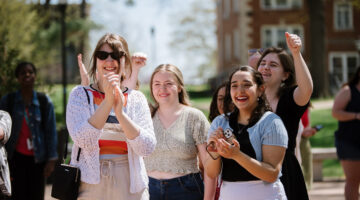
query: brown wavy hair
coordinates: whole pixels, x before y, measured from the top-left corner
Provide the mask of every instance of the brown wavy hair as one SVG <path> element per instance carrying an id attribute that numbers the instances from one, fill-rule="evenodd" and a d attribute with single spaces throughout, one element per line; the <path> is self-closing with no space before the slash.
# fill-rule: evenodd
<path id="1" fill-rule="evenodd" d="M 292 56 L 291 56 L 287 53 L 285 49 L 281 48 L 272 47 L 267 49 L 266 49 L 263 53 L 258 62 L 256 68 L 257 70 L 259 66 L 264 57 L 268 54 L 273 53 L 277 54 L 278 57 L 280 61 L 280 63 L 285 73 L 288 73 L 288 78 L 284 81 L 282 83 L 279 89 L 278 88 L 277 96 L 280 97 L 283 92 L 284 91 L 289 88 L 295 85 L 296 85 L 296 80 L 294 62 Z"/>
<path id="2" fill-rule="evenodd" d="M 112 49 L 113 51 L 117 53 L 124 52 L 125 54 L 125 70 L 121 76 L 121 81 L 125 80 L 125 73 L 130 75 L 126 75 L 130 77 L 130 76 L 132 72 L 131 57 L 128 49 L 128 45 L 125 39 L 117 34 L 108 33 L 103 36 L 100 39 L 97 44 L 91 57 L 91 63 L 92 63 L 89 76 L 96 82 L 97 81 L 96 74 L 97 67 L 96 64 L 96 59 L 95 52 L 99 50 L 104 44 L 108 44 Z M 120 68 L 120 57 L 117 61 Z"/>
<path id="3" fill-rule="evenodd" d="M 150 93 L 151 97 L 155 103 L 154 105 L 151 105 L 151 113 L 152 117 L 154 116 L 159 107 L 159 104 L 157 103 L 155 98 L 153 94 L 153 90 L 152 86 L 153 82 L 153 79 L 156 73 L 163 71 L 169 72 L 174 75 L 175 79 L 176 77 L 177 86 L 180 87 L 179 98 L 179 103 L 189 106 L 190 105 L 190 101 L 184 85 L 184 81 L 183 76 L 179 68 L 174 65 L 170 64 L 161 64 L 155 69 L 151 76 L 150 83 Z"/>
<path id="4" fill-rule="evenodd" d="M 230 92 L 231 86 L 231 81 L 234 74 L 239 71 L 248 72 L 250 73 L 254 81 L 258 88 L 264 85 L 265 84 L 263 79 L 261 73 L 249 66 L 242 66 L 235 68 L 235 69 L 230 75 L 226 87 L 226 92 L 224 102 L 224 110 L 225 116 L 228 120 L 230 115 L 233 111 L 237 117 L 240 111 L 236 106 L 230 106 L 232 105 L 232 101 Z M 258 99 L 258 104 L 256 108 L 253 111 L 249 120 L 249 125 L 254 125 L 261 117 L 266 111 L 270 111 L 272 110 L 268 102 L 264 91 L 261 96 Z"/>

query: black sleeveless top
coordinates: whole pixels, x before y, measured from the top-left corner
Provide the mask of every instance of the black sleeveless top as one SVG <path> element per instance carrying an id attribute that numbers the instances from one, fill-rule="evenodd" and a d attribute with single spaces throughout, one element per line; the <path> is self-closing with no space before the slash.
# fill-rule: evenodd
<path id="1" fill-rule="evenodd" d="M 335 133 L 335 136 L 336 140 L 342 140 L 356 145 L 360 145 L 360 136 L 359 132 L 360 128 L 360 121 L 358 120 L 352 120 L 350 121 L 339 121 L 338 124 L 338 129 Z M 355 84 L 350 86 L 351 95 L 351 99 L 347 105 L 346 106 L 345 111 L 360 113 L 360 91 L 356 88 Z"/>
<path id="2" fill-rule="evenodd" d="M 295 101 L 293 96 L 296 86 L 294 86 L 284 91 L 280 98 L 277 106 L 276 113 L 282 120 L 284 124 L 288 134 L 288 148 L 286 151 L 282 166 L 282 175 L 280 179 L 284 187 L 286 195 L 289 200 L 307 200 L 309 199 L 304 179 L 300 165 L 294 153 L 296 144 L 296 138 L 299 124 L 300 120 L 308 105 L 302 106 L 297 105 Z"/>
<path id="3" fill-rule="evenodd" d="M 242 181 L 261 180 L 250 173 L 244 168 L 235 161 L 231 159 L 228 159 L 221 157 L 223 165 L 222 176 L 222 180 L 232 182 Z M 234 112 L 230 114 L 229 119 L 229 124 L 232 129 L 233 129 L 233 133 L 235 136 L 240 145 L 240 150 L 244 153 L 253 158 L 256 159 L 256 154 L 252 146 L 249 138 L 249 134 L 247 130 L 250 126 L 250 125 L 244 126 L 246 125 L 238 124 L 237 119 L 237 113 Z"/>

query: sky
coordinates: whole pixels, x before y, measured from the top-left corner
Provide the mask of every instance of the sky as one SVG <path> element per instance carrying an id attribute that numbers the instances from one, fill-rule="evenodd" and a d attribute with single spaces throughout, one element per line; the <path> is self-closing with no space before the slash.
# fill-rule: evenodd
<path id="1" fill-rule="evenodd" d="M 189 60 L 183 51 L 175 51 L 169 47 L 172 37 L 172 31 L 175 31 L 177 12 L 181 18 L 181 13 L 189 12 L 191 3 L 197 0 L 134 0 L 135 4 L 132 6 L 126 6 L 125 0 L 86 0 L 91 6 L 89 17 L 96 23 L 102 25 L 102 28 L 90 32 L 90 52 L 85 52 L 85 58 L 89 57 L 95 47 L 98 40 L 106 33 L 116 33 L 121 35 L 127 40 L 129 47 L 130 53 L 139 52 L 143 52 L 148 55 L 148 61 L 146 66 L 140 71 L 139 78 L 141 82 L 148 82 L 154 68 L 160 64 L 167 63 L 173 64 L 179 67 L 183 72 L 185 83 L 192 84 L 200 83 L 205 80 L 199 80 L 195 78 L 197 71 L 196 66 L 189 66 Z M 80 0 L 67 0 L 68 3 L 80 3 Z M 214 38 L 210 38 L 216 45 L 216 35 L 214 34 Z M 155 33 L 151 34 L 151 28 L 154 28 Z M 211 0 L 204 0 L 210 3 L 215 3 Z M 58 2 L 55 0 L 52 3 Z"/>

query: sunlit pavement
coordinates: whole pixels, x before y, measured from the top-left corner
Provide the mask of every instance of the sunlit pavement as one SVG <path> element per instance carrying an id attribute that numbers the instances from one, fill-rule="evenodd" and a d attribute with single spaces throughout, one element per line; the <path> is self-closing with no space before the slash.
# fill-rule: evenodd
<path id="1" fill-rule="evenodd" d="M 330 181 L 316 182 L 314 183 L 311 191 L 309 192 L 310 200 L 344 200 L 344 194 L 343 196 L 344 186 L 344 180 L 338 180 L 334 181 Z M 45 200 L 53 200 L 55 199 L 51 197 L 51 185 L 47 185 L 45 193 Z"/>

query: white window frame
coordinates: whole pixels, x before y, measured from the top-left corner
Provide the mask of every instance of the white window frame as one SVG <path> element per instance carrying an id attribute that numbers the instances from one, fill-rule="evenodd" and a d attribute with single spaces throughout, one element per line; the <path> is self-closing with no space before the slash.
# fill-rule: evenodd
<path id="1" fill-rule="evenodd" d="M 225 61 L 230 61 L 232 57 L 232 47 L 231 34 L 225 33 L 224 41 L 225 47 L 225 49 L 224 54 L 225 52 L 224 58 L 225 56 Z"/>
<path id="2" fill-rule="evenodd" d="M 330 52 L 329 55 L 329 70 L 330 74 L 333 74 L 334 70 L 334 66 L 333 59 L 335 57 L 341 58 L 342 68 L 342 77 L 341 84 L 347 82 L 348 80 L 348 69 L 347 58 L 350 57 L 355 57 L 356 59 L 356 66 L 358 66 L 360 62 L 359 53 L 357 52 Z"/>
<path id="3" fill-rule="evenodd" d="M 261 0 L 261 8 L 264 10 L 285 10 L 298 9 L 302 8 L 303 4 L 303 0 L 286 0 L 286 5 L 278 5 L 276 1 L 277 0 L 270 0 L 270 6 L 268 7 L 265 6 L 265 0 Z M 299 2 L 299 5 L 294 5 L 294 2 Z"/>
<path id="4" fill-rule="evenodd" d="M 334 16 L 333 20 L 334 24 L 334 29 L 338 31 L 351 30 L 353 30 L 353 7 L 351 2 L 341 1 L 337 1 L 335 2 L 334 3 L 333 16 Z M 339 16 L 338 17 L 338 13 L 339 5 L 342 4 L 348 4 L 349 6 L 349 27 L 340 27 L 338 23 L 336 22 L 339 20 L 337 20 Z"/>
<path id="5" fill-rule="evenodd" d="M 300 31 L 300 35 L 299 35 L 302 41 L 302 47 L 301 51 L 303 52 L 305 48 L 305 44 L 304 29 L 302 25 L 298 24 L 294 24 L 290 25 L 263 25 L 261 28 L 261 47 L 263 48 L 267 48 L 270 46 L 266 46 L 265 43 L 266 42 L 265 37 L 265 32 L 266 30 L 270 30 L 271 32 L 271 37 L 272 45 L 271 43 L 270 47 L 277 47 L 278 42 L 279 40 L 277 36 L 277 30 L 280 29 L 284 29 L 288 32 L 292 34 L 294 29 L 298 29 Z M 285 37 L 285 33 L 284 36 L 282 37 Z"/>
<path id="6" fill-rule="evenodd" d="M 231 0 L 223 0 L 223 18 L 226 19 L 230 17 L 231 9 Z"/>
<path id="7" fill-rule="evenodd" d="M 233 11 L 234 13 L 238 13 L 240 11 L 239 7 L 241 6 L 239 5 L 241 0 L 232 0 L 232 5 Z"/>

